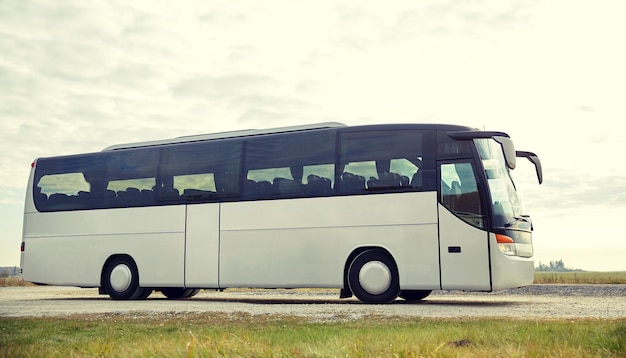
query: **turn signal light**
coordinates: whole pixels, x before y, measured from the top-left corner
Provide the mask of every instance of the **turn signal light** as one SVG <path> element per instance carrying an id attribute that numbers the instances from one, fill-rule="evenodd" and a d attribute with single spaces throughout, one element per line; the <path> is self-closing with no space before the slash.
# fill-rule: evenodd
<path id="1" fill-rule="evenodd" d="M 500 234 L 496 234 L 496 241 L 500 250 L 503 254 L 513 256 L 517 256 L 517 252 L 514 240 L 511 238 L 505 235 Z"/>
<path id="2" fill-rule="evenodd" d="M 505 235 L 500 234 L 496 234 L 496 241 L 499 243 L 514 243 L 514 240 L 511 238 Z"/>

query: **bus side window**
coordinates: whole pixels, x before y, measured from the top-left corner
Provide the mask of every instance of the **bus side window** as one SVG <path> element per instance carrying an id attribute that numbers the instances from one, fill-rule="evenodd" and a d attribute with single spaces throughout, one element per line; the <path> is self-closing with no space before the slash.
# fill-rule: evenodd
<path id="1" fill-rule="evenodd" d="M 231 198 L 240 194 L 239 181 L 239 176 L 242 151 L 242 141 L 212 141 L 172 145 L 164 149 L 162 164 L 158 183 L 157 199 L 168 204 L 191 202 L 206 202 L 217 201 L 223 198 Z"/>
<path id="2" fill-rule="evenodd" d="M 42 193 L 41 187 L 37 186 L 35 186 L 33 196 L 34 196 L 34 200 L 36 207 L 45 207 L 48 196 L 44 193 Z"/>
<path id="3" fill-rule="evenodd" d="M 199 200 L 208 199 L 215 196 L 216 192 L 216 187 L 215 178 L 213 173 L 202 173 L 198 174 L 178 175 L 173 177 L 174 183 L 174 187 L 182 196 L 185 200 Z"/>
<path id="4" fill-rule="evenodd" d="M 432 132 L 413 130 L 399 131 L 358 131 L 341 133 L 340 142 L 339 165 L 343 166 L 339 169 L 340 179 L 340 192 L 345 193 L 363 193 L 432 190 L 436 190 L 433 179 L 436 178 L 434 156 L 430 155 L 424 155 L 432 145 Z M 360 182 L 361 178 L 365 179 L 364 186 Z M 351 174 L 356 175 L 356 180 Z"/>
<path id="5" fill-rule="evenodd" d="M 365 177 L 363 176 L 346 171 L 344 171 L 340 176 L 340 191 L 343 193 L 358 193 L 366 191 Z"/>
<path id="6" fill-rule="evenodd" d="M 332 183 L 331 179 L 319 176 L 315 174 L 311 174 L 307 176 L 306 190 L 310 196 L 323 196 L 332 194 Z"/>
<path id="7" fill-rule="evenodd" d="M 284 167 L 282 168 L 274 168 L 254 169 L 248 170 L 246 177 L 246 185 L 244 189 L 244 196 L 253 199 L 266 199 L 273 198 L 278 196 L 278 183 L 282 180 L 292 180 L 290 168 Z"/>
<path id="8" fill-rule="evenodd" d="M 310 196 L 324 196 L 333 194 L 334 182 L 334 176 L 335 168 L 334 164 L 316 164 L 316 165 L 303 166 L 303 175 L 302 182 L 305 192 Z"/>
<path id="9" fill-rule="evenodd" d="M 343 193 L 348 193 L 352 194 L 365 192 L 367 178 L 372 178 L 373 176 L 377 176 L 376 169 L 376 165 L 374 161 L 363 161 L 361 162 L 350 162 L 345 165 L 339 178 L 340 180 L 340 191 Z"/>
<path id="10" fill-rule="evenodd" d="M 90 185 L 85 179 L 83 173 L 64 173 L 62 174 L 56 174 L 44 175 L 37 184 L 38 192 L 35 194 L 36 204 L 45 210 L 70 210 L 80 208 L 88 208 L 92 205 L 89 201 L 91 190 Z"/>
<path id="11" fill-rule="evenodd" d="M 335 158 L 336 131 L 317 131 L 308 133 L 292 133 L 288 135 L 277 135 L 253 137 L 246 140 L 243 172 L 247 175 L 243 178 L 245 183 L 244 198 L 249 199 L 263 199 L 303 197 L 322 194 L 309 190 L 319 184 L 312 184 L 309 188 L 309 176 L 313 174 L 319 177 L 334 180 L 334 165 L 325 163 L 332 163 Z M 314 175 L 310 180 L 315 181 Z"/>
<path id="12" fill-rule="evenodd" d="M 108 182 L 105 195 L 108 193 L 109 199 L 105 198 L 105 204 L 115 207 L 133 207 L 154 204 L 154 194 L 153 189 L 155 186 L 155 177 L 150 178 L 125 179 L 119 180 L 112 180 Z"/>
<path id="13" fill-rule="evenodd" d="M 441 181 L 440 186 L 440 203 L 462 219 L 470 224 L 480 228 L 484 227 L 484 216 L 482 212 L 482 206 L 472 163 L 465 163 L 442 164 L 440 168 Z"/>

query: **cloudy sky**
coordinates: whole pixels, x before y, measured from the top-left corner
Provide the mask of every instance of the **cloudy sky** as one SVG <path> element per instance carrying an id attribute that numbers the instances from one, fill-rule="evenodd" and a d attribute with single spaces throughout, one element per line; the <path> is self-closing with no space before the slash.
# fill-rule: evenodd
<path id="1" fill-rule="evenodd" d="M 0 2 L 0 149 L 4 154 L 0 159 L 0 266 L 19 265 L 23 201 L 31 162 L 36 157 L 98 151 L 112 144 L 159 139 L 210 132 L 337 121 L 350 125 L 400 122 L 460 124 L 510 133 L 518 148 L 536 152 L 543 161 L 545 182 L 538 187 L 530 163 L 520 162 L 516 174 L 535 224 L 536 261 L 564 260 L 566 266 L 592 270 L 626 270 L 626 238 L 620 224 L 626 220 L 626 166 L 622 163 L 626 114 L 626 51 L 624 47 L 626 4 L 622 1 L 479 1 L 185 1 L 54 1 L 21 0 Z"/>

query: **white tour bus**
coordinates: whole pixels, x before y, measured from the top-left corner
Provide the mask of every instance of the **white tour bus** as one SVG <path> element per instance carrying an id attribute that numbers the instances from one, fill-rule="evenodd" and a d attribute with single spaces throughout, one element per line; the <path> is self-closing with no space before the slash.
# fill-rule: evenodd
<path id="1" fill-rule="evenodd" d="M 43 284 L 97 288 L 114 299 L 144 299 L 156 289 L 169 298 L 191 297 L 201 289 L 219 289 L 239 287 L 274 288 L 339 288 L 341 298 L 354 295 L 361 301 L 371 303 L 389 302 L 399 297 L 409 300 L 421 300 L 433 290 L 451 289 L 489 291 L 532 284 L 534 271 L 531 220 L 525 212 L 509 171 L 515 167 L 517 157 L 527 157 L 535 166 L 540 184 L 542 180 L 540 161 L 532 152 L 517 152 L 507 134 L 450 125 L 414 124 L 347 126 L 335 122 L 316 125 L 210 134 L 159 141 L 111 146 L 102 152 L 37 159 L 33 162 L 26 196 L 21 261 L 23 280 Z"/>

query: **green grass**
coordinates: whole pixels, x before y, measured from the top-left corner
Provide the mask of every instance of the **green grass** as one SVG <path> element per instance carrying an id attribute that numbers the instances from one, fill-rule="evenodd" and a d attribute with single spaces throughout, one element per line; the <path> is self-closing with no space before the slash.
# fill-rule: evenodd
<path id="1" fill-rule="evenodd" d="M 580 271 L 578 272 L 535 272 L 535 277 L 534 284 L 626 284 L 626 272 L 592 272 Z"/>
<path id="2" fill-rule="evenodd" d="M 493 319 L 434 319 L 383 317 L 369 317 L 357 320 L 344 320 L 332 322 L 309 322 L 301 318 L 278 316 L 252 316 L 242 313 L 231 314 L 211 313 L 175 313 L 154 315 L 146 313 L 142 314 L 91 315 L 56 318 L 0 318 L 0 357 L 228 357 L 232 356 L 265 357 L 453 357 L 461 356 L 500 357 L 564 357 L 622 357 L 626 355 L 626 319 L 612 320 L 517 320 Z"/>

